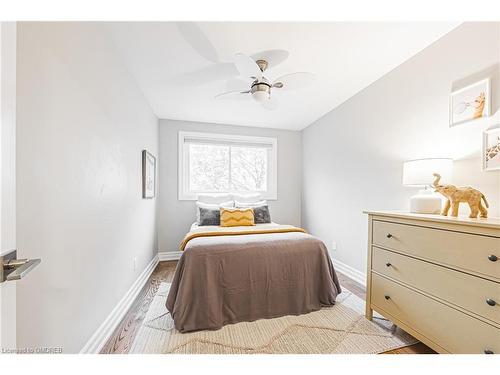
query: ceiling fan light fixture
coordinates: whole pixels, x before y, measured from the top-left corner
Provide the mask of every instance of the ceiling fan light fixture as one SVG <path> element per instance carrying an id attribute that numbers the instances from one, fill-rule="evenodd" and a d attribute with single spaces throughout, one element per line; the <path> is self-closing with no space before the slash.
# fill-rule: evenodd
<path id="1" fill-rule="evenodd" d="M 259 84 L 254 84 L 251 89 L 252 98 L 258 102 L 261 103 L 265 101 L 270 99 L 270 88 L 269 84 L 263 83 L 257 83 Z"/>
<path id="2" fill-rule="evenodd" d="M 252 94 L 252 98 L 258 102 L 263 102 L 267 100 L 269 100 L 270 96 L 269 93 L 268 93 L 264 91 L 257 91 Z"/>

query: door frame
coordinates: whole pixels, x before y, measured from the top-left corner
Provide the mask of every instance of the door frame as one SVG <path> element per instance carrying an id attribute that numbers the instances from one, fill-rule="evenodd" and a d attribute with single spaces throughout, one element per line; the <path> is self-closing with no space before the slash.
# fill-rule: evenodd
<path id="1" fill-rule="evenodd" d="M 16 65 L 17 43 L 17 22 L 0 22 L 0 83 L 1 87 L 0 94 L 0 254 L 16 248 Z M 16 282 L 11 281 L 0 283 L 0 353 L 8 353 L 17 350 L 16 330 Z"/>

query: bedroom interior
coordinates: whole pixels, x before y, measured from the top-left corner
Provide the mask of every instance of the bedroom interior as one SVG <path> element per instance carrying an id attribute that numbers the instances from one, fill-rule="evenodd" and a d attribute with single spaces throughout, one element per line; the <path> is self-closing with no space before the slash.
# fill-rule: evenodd
<path id="1" fill-rule="evenodd" d="M 500 354 L 500 70 L 500 22 L 206 22 L 182 21 L 59 22 L 1 21 L 0 348 L 2 358 L 14 354 Z"/>

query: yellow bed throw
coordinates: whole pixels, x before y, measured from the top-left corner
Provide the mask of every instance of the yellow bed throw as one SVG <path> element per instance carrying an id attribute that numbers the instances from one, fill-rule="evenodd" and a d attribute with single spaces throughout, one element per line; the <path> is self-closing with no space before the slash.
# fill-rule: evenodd
<path id="1" fill-rule="evenodd" d="M 209 226 L 205 228 L 199 227 L 188 232 L 180 244 L 180 250 L 184 250 L 188 242 L 193 239 L 199 237 L 225 236 L 238 235 L 263 234 L 272 233 L 281 233 L 296 232 L 307 233 L 304 229 L 289 225 L 275 225 L 269 226 L 265 225 L 261 225 L 245 227 L 237 226 L 239 227 L 221 227 Z"/>

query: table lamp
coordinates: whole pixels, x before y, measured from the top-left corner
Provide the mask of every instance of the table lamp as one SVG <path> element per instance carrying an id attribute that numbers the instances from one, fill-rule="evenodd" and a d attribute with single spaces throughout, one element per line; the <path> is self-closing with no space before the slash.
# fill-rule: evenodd
<path id="1" fill-rule="evenodd" d="M 436 173 L 440 174 L 443 182 L 446 183 L 451 183 L 452 167 L 453 160 L 449 158 L 429 158 L 406 161 L 403 165 L 403 186 L 424 187 L 418 193 L 410 198 L 410 212 L 414 213 L 431 214 L 436 214 L 440 213 L 442 200 L 440 195 L 434 192 L 432 184 L 435 178 L 432 174 Z"/>

